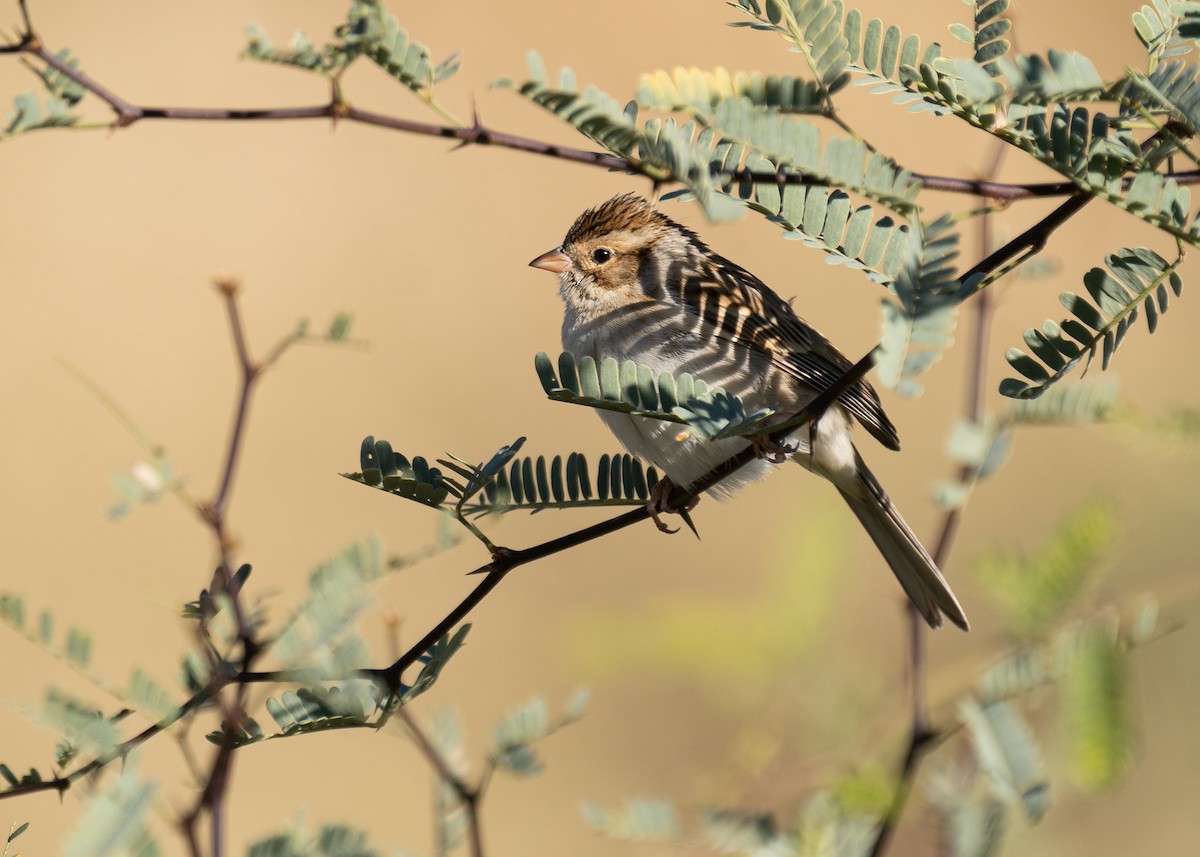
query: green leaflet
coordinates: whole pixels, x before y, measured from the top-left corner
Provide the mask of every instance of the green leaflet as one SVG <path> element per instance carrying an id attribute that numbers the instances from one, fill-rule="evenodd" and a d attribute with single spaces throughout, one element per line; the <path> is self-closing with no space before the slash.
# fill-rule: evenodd
<path id="1" fill-rule="evenodd" d="M 1054 385 L 1035 398 L 1017 399 L 1013 401 L 1010 420 L 1018 425 L 1085 425 L 1105 421 L 1115 405 L 1119 384 L 1113 381 L 1082 383 L 1071 385 Z"/>
<path id="2" fill-rule="evenodd" d="M 346 20 L 336 28 L 333 40 L 320 46 L 315 45 L 304 32 L 296 32 L 286 47 L 275 46 L 261 28 L 253 24 L 246 26 L 247 44 L 241 55 L 245 58 L 289 66 L 330 76 L 339 74 L 359 56 L 366 56 L 378 65 L 383 71 L 414 92 L 426 97 L 435 84 L 453 75 L 460 67 L 456 53 L 435 64 L 427 47 L 414 39 L 380 3 L 355 0 L 350 5 Z"/>
<path id="3" fill-rule="evenodd" d="M 354 630 L 355 621 L 373 602 L 367 586 L 386 572 L 382 547 L 376 537 L 370 537 L 349 547 L 318 565 L 308 577 L 308 597 L 300 603 L 266 649 L 283 669 L 313 669 L 319 674 L 342 675 L 353 669 L 367 666 L 366 646 Z"/>
<path id="4" fill-rule="evenodd" d="M 761 431 L 763 422 L 776 412 L 765 410 L 748 413 L 738 397 L 719 388 L 709 388 L 705 382 L 686 373 L 677 377 L 665 372 L 655 378 L 650 368 L 631 361 L 618 362 L 613 358 L 605 358 L 598 367 L 594 358 L 587 356 L 577 360 L 573 354 L 563 351 L 558 358 L 558 375 L 548 355 L 543 351 L 535 357 L 535 366 L 546 395 L 553 400 L 687 425 L 701 437 L 712 440 L 754 434 Z"/>
<path id="5" fill-rule="evenodd" d="M 1200 18 L 1200 10 L 1195 3 L 1179 3 L 1172 0 L 1154 0 L 1153 6 L 1144 4 L 1139 11 L 1133 13 L 1132 19 L 1136 35 L 1147 51 L 1150 72 L 1155 71 L 1161 61 L 1186 54 L 1192 49 L 1192 40 L 1180 34 L 1180 24 L 1185 24 L 1191 29 Z"/>
<path id="6" fill-rule="evenodd" d="M 1037 55 L 1018 55 L 998 57 L 996 67 L 1007 83 L 1010 91 L 1008 99 L 1013 104 L 1029 103 L 1048 104 L 1056 102 L 1092 100 L 1107 98 L 1112 94 L 1112 87 L 1100 76 L 1091 60 L 1079 53 L 1051 49 L 1045 57 Z"/>
<path id="7" fill-rule="evenodd" d="M 872 93 L 893 94 L 898 103 L 921 102 L 920 97 L 909 86 L 909 76 L 903 69 L 932 61 L 941 55 L 940 46 L 935 43 L 922 50 L 920 38 L 915 35 L 904 36 L 898 27 L 884 25 L 880 19 L 865 20 L 858 10 L 845 10 L 841 0 L 801 0 L 791 3 L 792 18 L 785 26 L 782 11 L 774 17 L 768 4 L 765 15 L 761 3 L 739 1 L 737 5 L 757 21 L 733 24 L 777 33 L 795 44 L 818 69 L 823 68 L 833 76 L 825 83 L 831 94 L 848 81 L 847 71 L 860 77 L 859 83 L 872 86 Z M 935 108 L 931 103 L 922 102 L 920 109 Z M 807 26 L 790 26 L 793 20 L 797 25 L 806 22 Z"/>
<path id="8" fill-rule="evenodd" d="M 737 181 L 727 180 L 720 186 L 723 192 L 739 197 L 746 206 L 763 215 L 786 231 L 783 237 L 822 251 L 829 255 L 828 262 L 863 271 L 870 281 L 885 284 L 891 283 L 903 263 L 908 244 L 909 227 L 887 216 L 877 217 L 875 208 L 870 205 L 854 206 L 846 191 L 817 185 L 785 184 L 770 180 L 743 178 Z M 722 142 L 715 149 L 715 159 L 723 173 L 731 172 L 741 162 L 748 171 L 770 175 L 779 171 L 775 163 L 738 143 Z M 664 199 L 684 194 L 665 194 Z"/>
<path id="9" fill-rule="evenodd" d="M 818 127 L 804 118 L 785 115 L 777 110 L 760 108 L 744 98 L 724 100 L 717 104 L 709 121 L 723 143 L 738 143 L 753 150 L 779 167 L 802 173 L 816 183 L 844 188 L 881 203 L 905 215 L 912 214 L 920 185 L 910 173 L 885 156 L 870 152 L 862 141 L 836 135 L 823 144 Z"/>
<path id="10" fill-rule="evenodd" d="M 489 755 L 489 761 L 497 768 L 518 776 L 529 776 L 540 772 L 543 766 L 534 745 L 539 741 L 581 718 L 586 712 L 590 696 L 586 691 L 580 690 L 575 692 L 569 701 L 565 713 L 551 721 L 545 699 L 536 698 L 506 714 L 497 724 L 494 731 L 493 748 Z"/>
<path id="11" fill-rule="evenodd" d="M 899 301 L 884 300 L 882 332 L 877 365 L 881 382 L 905 395 L 918 395 L 922 388 L 914 377 L 929 368 L 952 343 L 959 301 L 958 282 L 953 271 L 953 261 L 957 257 L 958 235 L 952 229 L 953 221 L 948 215 L 909 234 L 905 260 L 892 286 Z"/>
<path id="12" fill-rule="evenodd" d="M 532 50 L 528 56 L 528 78 L 520 83 L 507 79 L 498 80 L 497 85 L 514 91 L 554 114 L 608 150 L 624 157 L 630 157 L 641 137 L 637 119 L 636 102 L 622 105 L 606 93 L 593 86 L 578 91 L 574 73 L 568 67 L 561 70 L 557 83 L 551 83 L 540 55 Z"/>
<path id="13" fill-rule="evenodd" d="M 1129 76 L 1142 98 L 1163 109 L 1169 111 L 1182 120 L 1193 134 L 1200 133 L 1200 69 L 1195 65 L 1175 61 L 1159 65 L 1149 76 L 1137 70 L 1130 70 Z"/>
<path id="14" fill-rule="evenodd" d="M 592 86 L 579 92 L 573 73 L 564 68 L 556 85 L 551 85 L 538 55 L 530 54 L 530 78 L 522 83 L 500 82 L 553 113 L 614 154 L 634 160 L 636 168 L 658 181 L 680 181 L 701 202 L 711 219 L 722 219 L 740 212 L 713 184 L 730 185 L 721 175 L 723 165 L 734 171 L 739 165 L 726 157 L 733 145 L 771 161 L 775 169 L 802 172 L 811 182 L 842 187 L 906 213 L 912 211 L 919 186 L 909 173 L 884 156 L 869 152 L 861 141 L 836 136 L 824 143 L 815 125 L 785 113 L 801 104 L 812 107 L 815 94 L 793 79 L 729 78 L 728 73 L 678 72 L 675 79 L 663 72 L 643 78 L 639 98 L 657 110 L 682 104 L 702 121 L 703 127 L 691 121 L 680 125 L 673 119 L 651 119 L 639 126 L 636 101 L 622 107 L 616 100 Z"/>
<path id="15" fill-rule="evenodd" d="M 28 62 L 27 66 L 38 77 L 47 92 L 42 102 L 35 93 L 23 93 L 14 97 L 13 110 L 6 116 L 0 138 L 43 129 L 69 127 L 75 125 L 82 117 L 72 111 L 87 93 L 83 87 L 59 71 L 49 66 L 40 67 Z M 79 61 L 67 48 L 57 51 L 55 56 L 73 69 L 78 69 Z"/>
<path id="16" fill-rule="evenodd" d="M 158 847 L 147 827 L 148 815 L 153 806 L 158 787 L 155 783 L 142 778 L 134 765 L 128 765 L 104 790 L 90 797 L 83 812 L 63 848 L 65 857 L 88 857 L 101 854 L 158 854 Z"/>
<path id="17" fill-rule="evenodd" d="M 583 809 L 584 820 L 596 830 L 613 839 L 631 841 L 674 841 L 682 836 L 682 827 L 677 809 L 669 801 L 643 798 L 629 801 L 620 810 L 607 810 L 593 802 L 585 803 Z"/>
<path id="18" fill-rule="evenodd" d="M 1088 504 L 1074 511 L 1042 545 L 1028 553 L 1011 550 L 999 550 L 983 556 L 978 563 L 976 574 L 978 581 L 991 597 L 1008 629 L 1023 638 L 1036 639 L 1066 619 L 1069 610 L 1080 602 L 1095 580 L 1112 545 L 1116 523 L 1114 512 L 1106 505 Z"/>
<path id="19" fill-rule="evenodd" d="M 1012 703 L 1004 700 L 983 704 L 969 695 L 960 702 L 960 716 L 968 729 L 979 765 L 988 778 L 997 797 L 1022 808 L 1031 822 L 1038 822 L 1044 814 L 1048 804 L 1049 788 L 1043 757 L 1028 725 Z"/>
<path id="20" fill-rule="evenodd" d="M 702 119 L 710 118 L 716 105 L 723 101 L 744 98 L 756 106 L 776 109 L 783 113 L 820 114 L 826 111 L 823 90 L 815 82 L 791 76 L 764 75 L 759 72 L 730 72 L 720 67 L 709 71 L 696 68 L 677 67 L 670 72 L 660 70 L 642 75 L 637 94 L 637 101 L 642 108 L 664 111 L 688 111 Z"/>
<path id="21" fill-rule="evenodd" d="M 81 117 L 71 111 L 71 105 L 52 94 L 46 96 L 44 103 L 33 93 L 24 93 L 14 97 L 14 110 L 6 116 L 3 133 L 0 138 L 43 129 L 69 127 L 77 123 Z"/>
<path id="22" fill-rule="evenodd" d="M 645 505 L 651 487 L 660 479 L 656 470 L 627 455 L 602 455 L 595 469 L 590 469 L 586 456 L 577 452 L 549 459 L 544 456 L 514 457 L 524 438 L 502 449 L 488 462 L 478 467 L 453 456 L 436 462 L 446 470 L 430 466 L 424 458 L 413 458 L 411 465 L 405 456 L 393 452 L 390 443 L 368 436 L 362 447 L 363 472 L 341 474 L 346 478 L 455 515 L 476 515 L 523 510 L 533 512 L 554 509 Z"/>
<path id="23" fill-rule="evenodd" d="M 974 0 L 973 28 L 971 30 L 971 43 L 974 51 L 973 60 L 994 77 L 1001 73 L 1001 69 L 997 61 L 1006 56 L 1012 45 L 1005 37 L 1011 29 L 1012 21 L 1004 16 L 1009 8 L 1009 0 Z"/>
<path id="24" fill-rule="evenodd" d="M 1107 369 L 1112 358 L 1137 318 L 1139 310 L 1144 311 L 1150 334 L 1156 330 L 1160 316 L 1168 310 L 1170 293 L 1180 297 L 1183 284 L 1176 270 L 1183 258 L 1170 263 L 1148 248 L 1124 248 L 1104 258 L 1107 269 L 1095 267 L 1084 276 L 1084 284 L 1092 300 L 1070 293 L 1060 294 L 1060 302 L 1074 315 L 1056 324 L 1048 319 L 1040 329 L 1027 328 L 1023 337 L 1033 356 L 1017 348 L 1009 348 L 1005 358 L 1026 380 L 1011 378 L 1001 381 L 1000 393 L 1013 398 L 1036 398 L 1085 360 L 1085 367 L 1090 364 L 1098 349 L 1102 351 L 1102 368 Z"/>
<path id="25" fill-rule="evenodd" d="M 1192 217 L 1189 189 L 1155 171 L 1154 167 L 1178 147 L 1168 141 L 1146 159 L 1123 119 L 1053 101 L 1057 99 L 1086 100 L 1151 100 L 1157 105 L 1169 101 L 1172 110 L 1196 110 L 1193 75 L 1163 66 L 1150 78 L 1133 71 L 1129 78 L 1110 85 L 1100 79 L 1089 60 L 1076 54 L 1052 51 L 1047 59 L 1032 57 L 1003 57 L 997 61 L 1010 85 L 1002 91 L 985 89 L 986 72 L 970 60 L 937 61 L 921 65 L 912 85 L 927 99 L 979 127 L 985 128 L 1061 173 L 1080 188 L 1188 243 L 1200 243 L 1200 218 Z"/>
<path id="26" fill-rule="evenodd" d="M 573 71 L 565 68 L 560 72 L 557 84 L 551 84 L 540 56 L 531 51 L 528 58 L 529 78 L 520 83 L 505 79 L 497 83 L 514 91 L 554 114 L 612 153 L 632 161 L 634 168 L 658 182 L 679 181 L 692 191 L 712 220 L 720 220 L 739 215 L 742 209 L 714 190 L 710 167 L 713 140 L 711 132 L 698 134 L 694 123 L 677 124 L 674 119 L 653 119 L 639 126 L 637 101 L 623 105 L 593 85 L 578 91 Z"/>
<path id="27" fill-rule="evenodd" d="M 246 852 L 247 857 L 376 857 L 380 852 L 368 846 L 368 837 L 365 832 L 343 824 L 325 824 L 313 836 L 298 822 L 297 826 L 282 833 L 269 836 L 253 843 Z M 394 857 L 411 857 L 407 851 L 387 851 Z"/>
<path id="28" fill-rule="evenodd" d="M 1062 697 L 1063 731 L 1068 740 L 1071 775 L 1075 782 L 1089 791 L 1101 791 L 1112 787 L 1128 769 L 1134 742 L 1133 718 L 1130 708 L 1127 656 L 1123 645 L 1110 628 L 1094 627 L 1081 636 L 1068 666 Z"/>

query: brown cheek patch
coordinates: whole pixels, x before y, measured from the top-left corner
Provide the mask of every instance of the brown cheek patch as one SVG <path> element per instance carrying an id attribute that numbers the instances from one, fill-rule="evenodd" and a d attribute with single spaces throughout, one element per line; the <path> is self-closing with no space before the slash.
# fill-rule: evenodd
<path id="1" fill-rule="evenodd" d="M 627 289 L 638 282 L 638 267 L 637 260 L 626 255 L 619 255 L 607 264 L 596 269 L 595 274 L 597 285 L 606 290 L 617 291 Z"/>

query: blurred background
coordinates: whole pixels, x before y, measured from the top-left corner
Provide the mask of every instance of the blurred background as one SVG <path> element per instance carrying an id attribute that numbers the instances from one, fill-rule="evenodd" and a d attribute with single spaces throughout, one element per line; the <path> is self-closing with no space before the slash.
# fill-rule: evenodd
<path id="1" fill-rule="evenodd" d="M 94 634 L 96 666 L 121 685 L 133 663 L 170 684 L 188 638 L 177 609 L 209 582 L 215 557 L 209 533 L 171 497 L 112 523 L 112 478 L 146 457 L 122 425 L 63 367 L 66 362 L 96 381 L 159 443 L 197 496 L 215 491 L 239 382 L 223 306 L 211 284 L 217 274 L 239 278 L 251 350 L 259 356 L 305 317 L 318 327 L 345 310 L 370 350 L 297 346 L 261 383 L 229 513 L 239 559 L 255 566 L 251 586 L 279 620 L 302 595 L 314 564 L 373 532 L 396 554 L 436 540 L 434 513 L 345 481 L 366 433 L 388 438 L 404 453 L 480 460 L 521 434 L 534 454 L 615 452 L 615 442 L 592 413 L 546 401 L 530 366 L 535 351 L 558 352 L 561 308 L 553 278 L 525 264 L 557 243 L 581 210 L 646 182 L 573 164 L 480 146 L 452 152 L 444 141 L 324 121 L 234 124 L 145 122 L 126 130 L 35 132 L 0 145 L 4 419 L 0 497 L 5 536 L 0 588 Z M 579 813 L 585 799 L 611 806 L 640 795 L 666 796 L 688 812 L 720 805 L 793 817 L 814 790 L 841 780 L 878 781 L 902 753 L 908 721 L 902 594 L 868 540 L 824 484 L 791 467 L 725 504 L 706 499 L 695 513 L 703 541 L 639 526 L 515 572 L 475 613 L 469 644 L 412 712 L 425 723 L 446 707 L 459 711 L 472 760 L 486 752 L 498 716 L 537 695 L 557 711 L 580 684 L 594 695 L 588 717 L 545 742 L 546 773 L 529 781 L 498 777 L 484 802 L 484 832 L 492 853 L 611 855 L 629 848 L 592 832 Z M 1114 362 L 1123 418 L 1113 427 L 1023 430 L 1009 463 L 972 498 L 947 573 L 974 623 L 970 636 L 948 629 L 931 635 L 930 696 L 938 723 L 954 720 L 953 700 L 1011 645 L 972 569 L 996 548 L 1034 550 L 1085 500 L 1108 501 L 1119 524 L 1106 570 L 1081 609 L 1131 608 L 1153 592 L 1176 630 L 1132 654 L 1137 758 L 1115 789 L 1086 795 L 1065 777 L 1048 696 L 1027 700 L 1052 770 L 1052 809 L 1037 829 L 1015 820 L 1005 853 L 1031 855 L 1190 854 L 1200 787 L 1195 576 L 1198 447 L 1147 427 L 1200 402 L 1194 384 L 1200 304 L 1185 292 L 1151 339 L 1140 324 Z M 392 4 L 391 12 L 439 58 L 461 48 L 464 68 L 438 92 L 450 112 L 514 133 L 585 148 L 570 129 L 492 82 L 524 76 L 528 48 L 625 100 L 643 71 L 678 65 L 800 73 L 798 58 L 772 35 L 724 28 L 740 14 L 717 0 L 554 4 L 509 0 L 501 4 Z M 333 2 L 30 3 L 34 23 L 50 48 L 69 47 L 93 77 L 138 105 L 264 107 L 322 103 L 328 95 L 317 76 L 237 59 L 252 20 L 282 45 L 295 28 L 322 42 L 346 11 Z M 232 854 L 304 815 L 312 827 L 339 819 L 371 831 L 375 846 L 431 853 L 431 772 L 409 743 L 390 730 L 269 742 L 237 754 L 228 821 Z M 775 288 L 851 357 L 877 342 L 881 290 L 754 217 L 710 227 L 697 207 L 670 203 L 668 211 Z M 955 471 L 944 447 L 962 411 L 966 349 L 959 345 L 927 375 L 922 399 L 884 398 L 905 445 L 901 456 L 866 443 L 863 452 L 918 534 L 932 540 L 940 519 L 932 488 Z M 1061 314 L 1056 297 L 1118 246 L 1172 247 L 1139 221 L 1096 202 L 1057 233 L 1048 252 L 1059 275 L 1001 284 L 988 367 L 988 410 L 1007 411 L 995 385 L 1011 373 L 1002 356 L 1027 327 Z M 850 123 L 916 171 L 975 178 L 993 154 L 981 134 L 849 88 L 838 102 Z M 53 684 L 112 708 L 115 704 L 16 634 L 2 628 L 1 760 L 17 771 L 51 768 L 54 737 L 31 716 Z M 417 639 L 476 583 L 462 574 L 487 559 L 473 542 L 383 579 L 361 630 L 382 663 L 391 660 L 391 621 L 403 643 Z M 1072 4 L 1022 3 L 1016 24 L 1020 50 L 1077 49 L 1108 77 L 1144 60 L 1130 23 L 1133 2 L 1090 3 L 1085 26 Z M 76 792 L 0 801 L 0 826 L 30 820 L 21 853 L 56 854 L 81 807 Z M 368 63 L 359 63 L 343 83 L 352 104 L 429 121 L 438 118 Z M 862 0 L 860 9 L 945 44 L 947 24 L 970 14 L 959 0 L 904 4 Z M 497 542 L 524 547 L 606 516 L 578 511 L 487 521 Z M 142 768 L 163 779 L 162 830 L 193 799 L 175 746 L 161 739 L 144 753 Z M 1020 202 L 996 219 L 1001 242 L 1042 217 L 1054 203 Z M 893 853 L 924 853 L 930 820 L 916 800 Z M 38 85 L 14 57 L 0 57 L 3 100 Z M 1052 180 L 1053 173 L 1011 151 L 1003 180 Z M 4 0 L 0 25 L 11 32 L 19 20 L 16 2 Z M 972 200 L 929 196 L 928 205 L 963 211 Z M 99 123 L 111 115 L 90 98 L 83 107 Z M 969 265 L 979 252 L 970 228 L 963 249 Z"/>

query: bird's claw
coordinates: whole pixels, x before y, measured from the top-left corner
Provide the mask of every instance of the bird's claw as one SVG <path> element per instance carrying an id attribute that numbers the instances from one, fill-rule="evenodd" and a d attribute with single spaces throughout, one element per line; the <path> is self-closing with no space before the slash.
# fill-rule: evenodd
<path id="1" fill-rule="evenodd" d="M 682 508 L 674 508 L 671 504 L 671 495 L 677 486 L 668 477 L 664 477 L 651 488 L 650 496 L 646 504 L 647 512 L 661 533 L 674 534 L 679 532 L 679 528 L 672 528 L 662 521 L 661 515 L 671 513 L 681 515 L 692 531 L 696 531 L 688 513 L 695 508 L 700 498 L 691 498 Z"/>
<path id="2" fill-rule="evenodd" d="M 798 444 L 789 444 L 776 442 L 767 435 L 751 438 L 751 445 L 757 459 L 766 461 L 773 464 L 782 464 L 799 449 Z"/>

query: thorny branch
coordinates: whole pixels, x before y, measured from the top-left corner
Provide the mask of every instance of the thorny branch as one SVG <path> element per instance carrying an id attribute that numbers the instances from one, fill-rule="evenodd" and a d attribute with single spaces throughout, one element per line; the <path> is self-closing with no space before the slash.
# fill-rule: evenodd
<path id="1" fill-rule="evenodd" d="M 206 813 L 210 822 L 211 854 L 217 857 L 223 852 L 224 800 L 229 786 L 237 727 L 244 717 L 249 684 L 293 681 L 300 675 L 285 671 L 253 671 L 252 666 L 261 649 L 234 583 L 226 514 L 244 438 L 252 395 L 261 374 L 296 338 L 286 338 L 259 363 L 250 357 L 237 303 L 237 285 L 223 280 L 217 286 L 226 302 L 241 379 L 241 387 L 217 493 L 201 514 L 216 538 L 220 558 L 212 589 L 230 598 L 242 654 L 234 671 L 218 662 L 208 683 L 172 713 L 100 756 L 52 780 L 16 786 L 0 793 L 0 799 L 43 791 L 65 792 L 76 781 L 103 768 L 216 699 L 224 716 L 223 737 L 209 768 L 203 790 L 179 823 L 193 855 L 201 855 L 197 825 Z M 273 121 L 316 119 L 345 120 L 407 133 L 455 140 L 461 145 L 488 145 L 620 171 L 643 172 L 642 165 L 635 159 L 548 143 L 488 128 L 476 117 L 470 127 L 445 126 L 377 113 L 348 104 L 335 84 L 328 104 L 260 109 L 149 107 L 132 103 L 47 50 L 31 24 L 25 0 L 18 0 L 24 29 L 13 44 L 0 45 L 0 54 L 32 55 L 104 102 L 114 112 L 113 128 L 126 128 L 142 120 Z M 930 190 L 971 195 L 1006 202 L 1036 198 L 1069 197 L 1061 205 L 1021 235 L 991 253 L 990 217 L 981 217 L 983 259 L 959 279 L 984 293 L 975 295 L 975 344 L 968 381 L 967 418 L 978 422 L 982 414 L 982 383 L 992 301 L 982 286 L 986 278 L 1041 251 L 1051 233 L 1092 200 L 1069 182 L 1012 184 L 993 181 L 1001 159 L 997 155 L 983 181 L 917 173 L 912 176 Z M 522 550 L 498 549 L 490 562 L 471 573 L 484 575 L 478 585 L 428 633 L 387 667 L 357 671 L 354 676 L 373 679 L 395 692 L 405 671 L 470 613 L 515 568 L 579 546 L 647 519 L 648 511 L 645 506 Z M 893 803 L 870 853 L 876 857 L 887 850 L 924 752 L 940 734 L 930 723 L 925 692 L 924 627 L 910 608 L 911 730 Z M 483 788 L 462 781 L 403 708 L 399 713 L 428 762 L 461 800 L 468 811 L 473 857 L 483 856 L 477 811 Z M 802 411 L 790 425 L 772 435 L 777 440 L 803 422 L 814 420 L 874 364 L 873 351 Z M 687 489 L 677 488 L 670 498 L 677 509 L 753 459 L 753 450 L 747 450 L 719 466 Z M 729 179 L 784 184 L 813 184 L 814 179 L 799 173 L 762 173 L 742 169 L 728 172 Z M 943 565 L 956 535 L 960 512 L 952 509 L 945 516 L 933 557 Z M 1199 170 L 1165 174 L 1181 185 L 1200 183 Z M 959 474 L 965 482 L 975 478 L 970 468 Z M 230 684 L 235 686 L 231 701 L 223 697 Z M 1161 135 L 1157 134 L 1142 147 L 1148 149 Z M 349 676 L 326 676 L 322 680 L 340 680 Z"/>
<path id="2" fill-rule="evenodd" d="M 644 172 L 644 165 L 637 159 L 549 143 L 493 129 L 482 125 L 477 112 L 471 126 L 443 125 L 418 121 L 358 108 L 346 102 L 335 81 L 329 103 L 307 106 L 253 109 L 160 107 L 141 106 L 129 101 L 48 50 L 34 31 L 25 15 L 25 29 L 14 44 L 0 46 L 0 53 L 30 54 L 103 101 L 115 113 L 113 128 L 126 128 L 142 120 L 223 121 L 281 121 L 315 119 L 343 120 L 423 136 L 438 137 L 458 142 L 459 147 L 469 145 L 494 146 L 619 171 Z M 1075 195 L 1077 188 L 1070 182 L 1007 183 L 912 172 L 912 177 L 928 190 L 976 196 L 1004 202 Z M 787 185 L 821 184 L 810 175 L 794 172 L 761 172 L 741 168 L 724 173 L 730 180 Z M 1170 173 L 1166 177 L 1181 185 L 1200 183 L 1200 170 Z"/>

